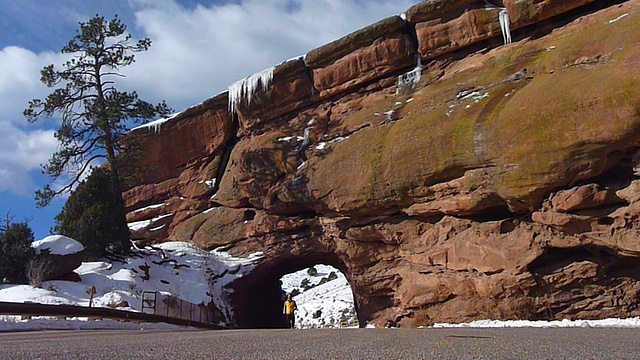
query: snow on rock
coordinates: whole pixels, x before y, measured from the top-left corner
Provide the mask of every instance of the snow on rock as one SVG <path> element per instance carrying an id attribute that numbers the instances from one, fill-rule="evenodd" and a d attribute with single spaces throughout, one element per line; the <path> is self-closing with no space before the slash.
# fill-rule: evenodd
<path id="1" fill-rule="evenodd" d="M 69 255 L 78 253 L 84 250 L 84 246 L 79 242 L 75 240 L 65 236 L 58 235 L 48 236 L 41 240 L 35 241 L 31 244 L 36 254 L 40 254 L 44 250 L 48 250 L 50 254 L 55 255 Z"/>
<path id="2" fill-rule="evenodd" d="M 157 204 L 151 205 L 134 211 L 131 213 L 137 213 L 152 209 L 157 209 L 163 207 L 167 205 L 166 203 L 160 203 L 162 204 Z"/>
<path id="3" fill-rule="evenodd" d="M 134 222 L 128 223 L 128 226 L 131 231 L 136 231 L 149 227 L 150 225 L 163 219 L 173 215 L 172 213 L 167 213 L 169 214 L 164 214 L 149 220 L 145 220 Z"/>
<path id="4" fill-rule="evenodd" d="M 576 327 L 587 328 L 640 328 L 640 317 L 623 319 L 619 318 L 611 318 L 599 320 L 566 320 L 568 319 L 549 321 L 539 321 L 517 320 L 502 321 L 498 320 L 480 320 L 467 323 L 454 324 L 444 323 L 437 323 L 431 326 L 433 328 L 520 328 L 524 327 L 539 328 L 572 328 Z"/>
<path id="5" fill-rule="evenodd" d="M 247 104 L 250 105 L 254 94 L 255 94 L 259 86 L 266 92 L 273 79 L 275 67 L 271 67 L 236 82 L 229 86 L 229 109 L 231 113 L 234 113 L 240 100 L 244 97 L 247 99 Z"/>
<path id="6" fill-rule="evenodd" d="M 285 276 L 281 279 L 283 292 L 289 293 L 299 291 L 293 298 L 298 307 L 296 314 L 296 326 L 300 328 L 338 328 L 344 326 L 358 326 L 353 296 L 350 286 L 345 276 L 336 268 L 326 265 L 315 265 L 316 275 L 310 275 L 307 268 Z"/>
<path id="7" fill-rule="evenodd" d="M 615 23 L 616 22 L 620 20 L 629 15 L 630 14 L 626 13 L 624 14 L 623 14 L 614 19 L 610 20 L 609 19 L 609 24 Z"/>
<path id="8" fill-rule="evenodd" d="M 163 124 L 173 119 L 178 116 L 181 112 L 179 113 L 175 113 L 166 118 L 163 118 L 155 120 L 139 126 L 132 128 L 131 131 L 133 131 L 141 129 L 152 129 L 155 133 L 159 133 Z"/>

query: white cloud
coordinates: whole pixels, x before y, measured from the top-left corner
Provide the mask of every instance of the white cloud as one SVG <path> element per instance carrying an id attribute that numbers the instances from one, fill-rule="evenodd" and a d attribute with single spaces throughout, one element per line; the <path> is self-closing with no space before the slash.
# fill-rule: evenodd
<path id="1" fill-rule="evenodd" d="M 0 122 L 0 131 L 3 135 L 3 139 L 0 143 L 0 191 L 11 191 L 20 194 L 24 194 L 34 189 L 35 185 L 29 173 L 34 170 L 39 168 L 41 163 L 46 163 L 51 154 L 56 150 L 57 142 L 53 135 L 53 131 L 47 130 L 39 130 L 27 132 L 7 122 Z"/>
<path id="2" fill-rule="evenodd" d="M 22 48 L 12 46 L 0 50 L 0 133 L 2 137 L 0 144 L 0 191 L 11 191 L 16 193 L 23 194 L 33 190 L 35 186 L 29 173 L 39 168 L 41 163 L 46 163 L 51 154 L 56 150 L 57 143 L 51 130 L 44 130 L 28 126 L 22 114 L 22 110 L 26 108 L 30 99 L 45 96 L 47 92 L 47 88 L 39 82 L 39 70 L 44 66 L 50 63 L 58 63 L 63 56 L 50 53 L 37 54 Z"/>
<path id="3" fill-rule="evenodd" d="M 135 10 L 136 23 L 127 25 L 154 40 L 150 51 L 138 55 L 136 64 L 125 70 L 128 77 L 123 80 L 126 87 L 137 90 L 143 99 L 155 102 L 164 99 L 177 110 L 194 104 L 225 90 L 228 85 L 253 73 L 310 50 L 383 18 L 401 13 L 418 0 L 249 0 L 206 7 L 200 5 L 189 8 L 182 7 L 172 0 L 129 0 Z M 45 65 L 62 63 L 62 55 L 51 52 L 35 53 L 23 48 L 12 46 L 0 50 L 0 131 L 4 135 L 0 146 L 0 190 L 21 193 L 32 191 L 35 186 L 31 176 L 41 163 L 45 163 L 56 148 L 53 132 L 34 125 L 27 125 L 21 113 L 31 99 L 44 97 L 51 91 L 39 82 L 39 71 Z"/>
<path id="4" fill-rule="evenodd" d="M 187 106 L 205 99 L 225 90 L 228 85 L 251 74 L 308 51 L 381 19 L 401 12 L 419 1 L 411 0 L 382 1 L 326 0 L 251 0 L 208 7 L 198 6 L 189 9 L 181 7 L 171 0 L 136 0 L 132 2 L 140 7 L 136 14 L 136 25 L 152 39 L 153 43 L 149 52 L 138 55 L 138 62 L 128 70 L 128 81 L 136 86 L 141 94 L 150 94 L 155 100 L 166 99 L 174 106 Z"/>

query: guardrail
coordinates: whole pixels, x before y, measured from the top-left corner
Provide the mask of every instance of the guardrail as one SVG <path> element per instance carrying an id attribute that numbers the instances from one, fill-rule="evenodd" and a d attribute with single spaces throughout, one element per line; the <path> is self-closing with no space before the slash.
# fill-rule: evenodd
<path id="1" fill-rule="evenodd" d="M 55 305 L 41 304 L 0 302 L 0 314 L 5 315 L 38 316 L 55 316 L 101 318 L 105 318 L 123 321 L 153 323 L 165 323 L 215 330 L 227 329 L 224 327 L 209 323 L 187 319 L 177 318 L 154 314 L 150 314 L 105 308 L 93 308 L 68 305 Z"/>
<path id="2" fill-rule="evenodd" d="M 144 291 L 142 297 L 141 312 L 147 314 L 154 314 L 173 318 L 177 318 L 206 323 L 219 323 L 220 319 L 219 312 L 212 303 L 208 305 L 192 303 L 174 296 L 153 291 Z"/>

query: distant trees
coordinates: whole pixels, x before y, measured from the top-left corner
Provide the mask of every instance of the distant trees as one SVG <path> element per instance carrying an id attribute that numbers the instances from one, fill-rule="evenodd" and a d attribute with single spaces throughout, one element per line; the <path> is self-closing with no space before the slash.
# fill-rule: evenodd
<path id="1" fill-rule="evenodd" d="M 60 50 L 64 54 L 72 54 L 72 58 L 63 64 L 61 70 L 55 69 L 53 64 L 41 69 L 41 82 L 54 89 L 44 100 L 38 99 L 31 100 L 23 115 L 32 123 L 58 114 L 61 118 L 61 124 L 55 135 L 59 143 L 59 149 L 43 167 L 43 173 L 48 174 L 52 181 L 67 183 L 59 188 L 53 188 L 48 184 L 36 192 L 37 205 L 41 207 L 48 205 L 54 196 L 70 191 L 81 182 L 96 161 L 107 159 L 110 172 L 98 172 L 95 178 L 96 183 L 87 185 L 73 197 L 75 203 L 70 204 L 63 213 L 59 225 L 70 236 L 90 247 L 88 235 L 96 236 L 96 248 L 88 253 L 99 254 L 103 252 L 104 236 L 112 237 L 109 247 L 116 252 L 128 246 L 129 240 L 121 191 L 123 169 L 139 149 L 134 141 L 124 141 L 125 134 L 133 124 L 166 115 L 171 111 L 164 102 L 154 105 L 139 98 L 137 92 L 120 91 L 116 87 L 116 81 L 123 76 L 119 70 L 123 67 L 131 65 L 135 60 L 134 53 L 148 51 L 152 40 L 145 38 L 134 43 L 124 24 L 116 17 L 109 21 L 97 15 L 86 22 L 81 22 L 79 32 Z M 94 204 L 89 202 L 94 197 L 103 202 Z M 96 189 L 97 183 L 106 188 Z M 81 216 L 77 220 L 71 216 Z M 95 228 L 92 221 L 96 221 Z"/>
<path id="2" fill-rule="evenodd" d="M 26 282 L 27 278 L 25 271 L 28 263 L 35 255 L 31 245 L 34 240 L 34 236 L 33 232 L 26 221 L 14 223 L 11 214 L 6 214 L 0 222 L 0 282 L 7 281 L 11 283 L 22 283 Z"/>
<path id="3" fill-rule="evenodd" d="M 56 224 L 53 229 L 56 233 L 70 237 L 82 243 L 85 248 L 85 259 L 95 259 L 111 253 L 118 254 L 125 254 L 130 248 L 129 230 L 125 221 L 119 221 L 125 217 L 125 210 L 122 202 L 118 201 L 121 192 L 113 186 L 111 170 L 101 168 L 95 168 L 86 180 L 80 183 L 72 193 L 60 212 L 55 218 Z"/>

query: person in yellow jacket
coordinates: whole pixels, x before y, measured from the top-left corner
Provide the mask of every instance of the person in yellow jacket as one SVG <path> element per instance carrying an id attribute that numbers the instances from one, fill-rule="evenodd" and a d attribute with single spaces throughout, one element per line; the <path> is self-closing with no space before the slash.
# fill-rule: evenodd
<path id="1" fill-rule="evenodd" d="M 295 326 L 295 310 L 297 310 L 297 306 L 296 302 L 292 300 L 291 294 L 287 294 L 287 298 L 285 302 L 284 301 L 283 314 L 285 315 L 287 322 L 288 328 L 293 329 Z"/>

